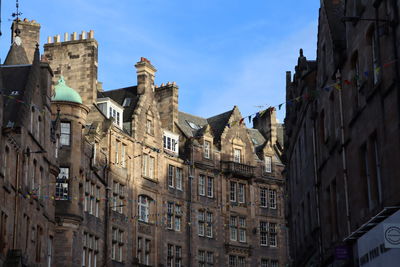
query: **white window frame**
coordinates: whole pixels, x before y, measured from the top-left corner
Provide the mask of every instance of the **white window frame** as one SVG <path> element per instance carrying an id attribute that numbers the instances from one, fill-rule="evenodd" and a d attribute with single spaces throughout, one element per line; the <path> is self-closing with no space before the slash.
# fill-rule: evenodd
<path id="1" fill-rule="evenodd" d="M 277 223 L 269 223 L 268 227 L 269 229 L 269 246 L 272 247 L 276 247 L 278 246 L 277 233 Z"/>
<path id="2" fill-rule="evenodd" d="M 60 167 L 60 172 L 56 180 L 59 180 L 57 181 L 56 182 L 56 194 L 57 200 L 68 200 L 69 196 L 69 174 L 70 168 L 68 167 Z M 65 181 L 64 179 L 65 176 Z M 59 191 L 61 190 L 62 192 Z"/>
<path id="3" fill-rule="evenodd" d="M 242 243 L 246 243 L 247 242 L 246 229 L 246 218 L 242 217 L 239 217 L 238 224 L 239 233 L 238 234 L 238 241 Z"/>
<path id="4" fill-rule="evenodd" d="M 232 181 L 231 180 L 229 185 L 230 187 L 230 202 L 236 202 L 237 200 L 237 182 Z"/>
<path id="5" fill-rule="evenodd" d="M 206 176 L 201 174 L 199 175 L 198 190 L 200 196 L 205 196 L 205 188 Z"/>
<path id="6" fill-rule="evenodd" d="M 181 190 L 182 192 L 183 188 L 183 169 L 176 167 L 175 170 L 175 182 L 176 188 L 177 190 Z"/>
<path id="7" fill-rule="evenodd" d="M 260 206 L 263 208 L 268 208 L 268 197 L 269 197 L 268 193 L 268 189 L 264 188 L 260 188 Z"/>
<path id="8" fill-rule="evenodd" d="M 211 142 L 206 140 L 204 142 L 204 158 L 209 159 L 210 159 Z"/>
<path id="9" fill-rule="evenodd" d="M 237 241 L 238 237 L 238 233 L 237 218 L 239 217 L 235 216 L 230 216 L 230 223 L 229 221 L 230 229 L 230 240 L 233 241 Z"/>
<path id="10" fill-rule="evenodd" d="M 267 246 L 269 245 L 269 241 L 268 234 L 269 236 L 268 222 L 262 221 L 260 221 L 260 246 Z"/>
<path id="11" fill-rule="evenodd" d="M 214 194 L 213 195 L 214 187 L 214 178 L 212 177 L 207 177 L 207 197 L 212 198 L 213 198 Z"/>
<path id="12" fill-rule="evenodd" d="M 213 213 L 208 211 L 207 211 L 205 215 L 206 215 L 206 221 L 205 232 L 205 236 L 209 238 L 213 238 Z"/>
<path id="13" fill-rule="evenodd" d="M 242 183 L 238 183 L 238 195 L 237 193 L 238 198 L 238 202 L 241 203 L 245 203 L 246 196 L 245 198 L 246 192 L 246 185 Z"/>
<path id="14" fill-rule="evenodd" d="M 165 150 L 178 154 L 179 152 L 179 135 L 176 134 L 168 131 L 164 130 L 163 139 L 163 146 Z"/>
<path id="15" fill-rule="evenodd" d="M 63 146 L 70 146 L 71 144 L 71 122 L 61 122 L 60 125 L 60 145 Z"/>
<path id="16" fill-rule="evenodd" d="M 241 163 L 241 149 L 235 148 L 234 149 L 234 162 L 239 163 Z"/>
<path id="17" fill-rule="evenodd" d="M 205 211 L 203 210 L 199 210 L 198 213 L 198 235 L 201 236 L 205 236 Z"/>
<path id="18" fill-rule="evenodd" d="M 272 157 L 270 156 L 265 156 L 265 172 L 267 173 L 271 173 L 272 171 Z"/>
<path id="19" fill-rule="evenodd" d="M 273 209 L 277 209 L 277 191 L 274 189 L 270 189 L 269 192 L 269 200 L 270 208 Z"/>
<path id="20" fill-rule="evenodd" d="M 174 188 L 175 167 L 176 166 L 170 165 L 168 165 L 168 174 L 167 172 L 168 177 L 167 181 L 168 183 L 168 187 L 170 188 Z"/>
<path id="21" fill-rule="evenodd" d="M 138 206 L 138 213 L 139 221 L 145 222 L 149 222 L 149 216 L 150 202 L 150 198 L 144 195 L 140 195 L 139 197 Z"/>

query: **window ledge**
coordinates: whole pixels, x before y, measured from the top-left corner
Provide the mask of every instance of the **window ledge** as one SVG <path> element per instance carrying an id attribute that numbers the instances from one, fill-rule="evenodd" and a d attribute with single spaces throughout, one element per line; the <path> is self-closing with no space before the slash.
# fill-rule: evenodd
<path id="1" fill-rule="evenodd" d="M 156 183 L 159 183 L 158 179 L 154 179 L 146 176 L 142 176 L 143 179 Z"/>

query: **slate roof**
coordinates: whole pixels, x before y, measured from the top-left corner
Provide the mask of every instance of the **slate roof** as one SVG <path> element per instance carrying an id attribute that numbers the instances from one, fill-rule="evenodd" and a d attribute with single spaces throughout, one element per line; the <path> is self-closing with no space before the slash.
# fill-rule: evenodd
<path id="1" fill-rule="evenodd" d="M 226 112 L 209 118 L 207 120 L 212 129 L 214 133 L 214 137 L 217 143 L 219 142 L 222 134 L 233 112 L 233 108 L 232 110 Z"/>
<path id="2" fill-rule="evenodd" d="M 186 136 L 191 137 L 198 135 L 204 126 L 206 126 L 208 123 L 206 119 L 196 116 L 183 112 L 179 111 L 178 116 L 178 123 L 180 128 Z M 194 129 L 190 126 L 188 122 L 192 122 L 200 127 L 199 129 Z"/>
<path id="3" fill-rule="evenodd" d="M 250 136 L 251 140 L 257 151 L 263 148 L 263 146 L 266 141 L 266 140 L 263 135 L 259 132 L 259 130 L 251 128 L 248 128 L 247 130 Z"/>
<path id="4" fill-rule="evenodd" d="M 97 97 L 98 98 L 102 98 L 109 97 L 124 108 L 123 117 L 123 122 L 129 122 L 132 120 L 132 116 L 137 104 L 139 97 L 137 93 L 137 86 L 130 86 L 132 87 L 128 87 L 119 89 L 111 90 L 100 92 L 98 92 Z M 123 106 L 123 101 L 124 103 L 125 98 L 131 98 L 132 100 L 129 106 Z"/>
<path id="5" fill-rule="evenodd" d="M 14 42 L 11 46 L 4 63 L 4 65 L 15 65 L 30 64 L 30 63 L 26 54 L 26 52 L 22 45 L 18 45 L 15 43 Z"/>
<path id="6" fill-rule="evenodd" d="M 23 101 L 26 87 L 31 71 L 32 65 L 18 65 L 16 66 L 1 66 L 3 89 L 3 95 L 7 96 L 3 98 L 4 111 L 3 118 L 3 125 L 6 126 L 8 122 L 18 122 L 19 120 L 21 109 L 21 105 L 25 105 L 20 101 Z"/>

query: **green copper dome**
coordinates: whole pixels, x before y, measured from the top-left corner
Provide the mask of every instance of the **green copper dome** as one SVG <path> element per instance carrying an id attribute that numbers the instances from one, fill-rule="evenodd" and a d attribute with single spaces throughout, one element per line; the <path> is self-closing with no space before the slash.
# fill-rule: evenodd
<path id="1" fill-rule="evenodd" d="M 82 100 L 78 92 L 71 88 L 66 85 L 65 81 L 63 76 L 62 75 L 58 81 L 58 83 L 55 87 L 55 93 L 53 97 L 52 96 L 52 101 L 65 101 L 77 103 L 82 104 Z"/>

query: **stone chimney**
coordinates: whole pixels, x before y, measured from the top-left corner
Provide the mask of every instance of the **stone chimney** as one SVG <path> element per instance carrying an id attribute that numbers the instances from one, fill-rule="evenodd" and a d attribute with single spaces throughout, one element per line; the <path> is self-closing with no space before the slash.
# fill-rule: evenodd
<path id="1" fill-rule="evenodd" d="M 270 107 L 272 108 L 267 109 L 267 111 L 260 116 L 253 119 L 253 128 L 258 129 L 260 132 L 264 137 L 268 141 L 274 146 L 277 142 L 277 127 L 276 112 L 275 108 Z"/>
<path id="2" fill-rule="evenodd" d="M 137 90 L 138 94 L 143 94 L 147 92 L 152 92 L 154 87 L 155 72 L 157 71 L 155 68 L 147 58 L 141 57 L 140 61 L 136 63 L 135 68 L 136 66 L 137 78 Z"/>
<path id="3" fill-rule="evenodd" d="M 175 82 L 167 83 L 167 85 L 162 84 L 160 87 L 155 87 L 155 98 L 157 102 L 162 127 L 172 132 L 176 132 L 176 124 L 175 124 L 178 120 L 178 87 Z"/>
<path id="4" fill-rule="evenodd" d="M 35 21 L 36 20 L 29 21 L 29 20 L 25 18 L 24 20 L 19 20 L 18 22 L 14 20 L 11 27 L 11 35 L 12 33 L 11 43 L 13 43 L 16 36 L 15 30 L 18 28 L 20 30 L 20 34 L 19 35 L 22 41 L 23 46 L 26 52 L 29 62 L 32 63 L 33 61 L 35 51 L 36 47 L 36 44 L 39 44 L 40 40 L 40 24 Z"/>

